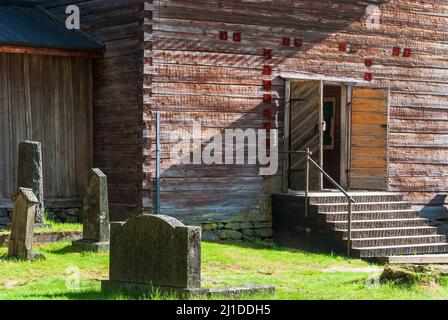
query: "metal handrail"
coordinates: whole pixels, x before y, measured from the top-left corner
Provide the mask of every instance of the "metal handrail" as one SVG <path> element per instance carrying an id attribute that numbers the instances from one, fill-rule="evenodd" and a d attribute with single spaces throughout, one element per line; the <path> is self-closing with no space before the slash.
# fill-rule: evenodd
<path id="1" fill-rule="evenodd" d="M 305 191 L 305 218 L 308 219 L 309 205 L 309 179 L 310 163 L 314 165 L 328 180 L 332 184 L 343 193 L 343 195 L 347 198 L 348 210 L 348 219 L 347 242 L 347 255 L 350 256 L 351 254 L 352 232 L 352 204 L 357 202 L 349 195 L 347 191 L 341 186 L 317 163 L 311 158 L 312 153 L 308 147 L 305 151 L 286 151 L 282 153 L 295 154 L 306 154 L 306 168 Z"/>

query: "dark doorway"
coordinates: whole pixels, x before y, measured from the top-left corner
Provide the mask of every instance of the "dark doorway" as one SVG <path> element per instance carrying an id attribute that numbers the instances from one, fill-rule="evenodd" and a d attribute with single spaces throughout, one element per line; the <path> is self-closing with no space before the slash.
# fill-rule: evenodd
<path id="1" fill-rule="evenodd" d="M 331 86 L 324 86 L 323 93 L 323 118 L 324 122 L 323 135 L 323 168 L 337 183 L 341 183 L 341 113 L 341 96 L 342 92 L 340 86 Z M 328 180 L 324 178 L 324 188 L 335 188 Z"/>

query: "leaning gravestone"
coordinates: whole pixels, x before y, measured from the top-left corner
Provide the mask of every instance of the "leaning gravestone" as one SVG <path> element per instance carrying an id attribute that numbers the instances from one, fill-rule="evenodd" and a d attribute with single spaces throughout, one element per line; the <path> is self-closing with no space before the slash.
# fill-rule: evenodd
<path id="1" fill-rule="evenodd" d="M 163 215 L 144 215 L 130 219 L 126 222 L 111 223 L 111 232 L 110 265 L 109 271 L 111 280 L 102 281 L 102 291 L 107 294 L 116 293 L 137 296 L 150 295 L 155 292 L 175 294 L 183 296 L 202 294 L 208 295 L 213 294 L 223 295 L 227 294 L 250 293 L 262 291 L 272 292 L 274 288 L 265 286 L 250 286 L 238 288 L 208 289 L 201 289 L 201 227 L 186 226 L 179 221 L 171 217 Z"/>
<path id="2" fill-rule="evenodd" d="M 83 206 L 83 239 L 73 242 L 73 245 L 81 248 L 85 250 L 96 251 L 104 251 L 109 249 L 109 241 L 110 235 L 108 198 L 107 177 L 100 169 L 95 168 L 90 171 L 89 174 L 88 182 L 84 197 Z"/>
<path id="3" fill-rule="evenodd" d="M 14 258 L 26 260 L 30 260 L 34 259 L 33 246 L 33 229 L 36 209 L 39 202 L 31 189 L 24 188 L 20 188 L 13 200 L 14 204 L 12 227 L 8 247 L 8 256 Z"/>
<path id="4" fill-rule="evenodd" d="M 42 159 L 41 143 L 28 140 L 23 142 L 19 143 L 18 166 L 18 171 L 17 184 L 19 187 L 32 189 L 33 192 L 38 200 L 38 204 L 36 207 L 35 222 L 41 224 L 44 222 L 44 197 L 43 182 Z"/>

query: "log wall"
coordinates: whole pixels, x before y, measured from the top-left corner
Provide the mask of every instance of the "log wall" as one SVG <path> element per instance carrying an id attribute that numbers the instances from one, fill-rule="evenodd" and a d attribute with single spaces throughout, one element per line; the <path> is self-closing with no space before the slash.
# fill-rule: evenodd
<path id="1" fill-rule="evenodd" d="M 448 6 L 445 1 L 387 0 L 368 1 L 280 0 L 271 1 L 209 0 L 159 0 L 146 2 L 145 16 L 153 27 L 145 36 L 145 66 L 144 113 L 149 122 L 153 121 L 152 112 L 161 110 L 164 132 L 177 128 L 188 128 L 193 120 L 201 120 L 208 131 L 229 127 L 262 128 L 265 121 L 262 111 L 266 106 L 263 101 L 262 79 L 270 78 L 262 75 L 263 65 L 273 65 L 273 87 L 274 105 L 282 106 L 284 86 L 278 75 L 282 72 L 310 73 L 333 77 L 348 77 L 362 81 L 366 72 L 373 72 L 373 87 L 390 87 L 389 190 L 405 192 L 407 199 L 429 212 L 439 212 L 447 201 L 444 195 L 448 187 L 447 110 L 448 106 L 447 69 Z M 163 172 L 162 187 L 162 212 L 204 220 L 234 218 L 263 219 L 268 216 L 270 192 L 279 186 L 276 179 L 262 179 L 254 168 L 231 166 L 193 167 L 172 165 L 165 155 L 162 161 Z M 381 7 L 381 24 L 379 30 L 368 29 L 365 23 L 367 6 L 373 4 Z M 154 162 L 147 161 L 145 168 L 145 188 L 153 192 Z M 394 46 L 411 49 L 411 58 L 393 57 L 392 52 Z M 282 37 L 302 39 L 302 48 L 282 46 Z M 273 59 L 267 61 L 263 57 L 263 49 L 273 49 Z M 373 57 L 374 65 L 368 69 L 364 62 L 365 57 Z M 218 39 L 220 31 L 228 31 L 228 41 Z M 233 42 L 232 32 L 241 33 L 241 42 Z M 281 111 L 274 106 L 271 121 L 276 126 L 275 116 Z M 338 51 L 340 42 L 347 43 L 347 52 Z M 149 194 L 145 202 L 149 207 L 154 203 Z M 169 143 L 163 141 L 163 150 L 169 150 Z M 147 154 L 153 154 L 147 145 Z"/>
<path id="2" fill-rule="evenodd" d="M 162 212 L 190 221 L 229 220 L 270 220 L 270 194 L 280 188 L 280 177 L 264 178 L 259 176 L 257 166 L 189 166 L 173 165 L 169 158 L 169 151 L 174 144 L 168 139 L 172 130 L 189 129 L 193 120 L 202 122 L 205 135 L 211 137 L 224 128 L 263 128 L 266 120 L 263 109 L 272 108 L 271 124 L 281 129 L 284 83 L 278 76 L 282 72 L 310 73 L 331 77 L 347 77 L 362 81 L 366 72 L 373 72 L 373 87 L 390 87 L 389 190 L 405 192 L 407 199 L 429 212 L 439 212 L 447 202 L 445 194 L 448 187 L 448 150 L 446 146 L 448 131 L 446 111 L 448 107 L 447 68 L 448 5 L 443 1 L 372 0 L 368 1 L 280 0 L 253 1 L 229 0 L 169 0 L 139 1 L 97 0 L 85 1 L 54 0 L 45 2 L 45 6 L 61 14 L 66 4 L 73 2 L 81 6 L 82 28 L 106 42 L 106 59 L 94 66 L 95 164 L 105 170 L 109 177 L 113 212 L 116 218 L 141 209 L 151 213 L 154 207 L 155 147 L 154 111 L 162 111 Z M 381 7 L 381 24 L 379 30 L 366 28 L 366 7 L 373 4 Z M 264 103 L 262 80 L 272 79 L 273 106 Z M 408 58 L 391 56 L 393 47 L 410 48 L 413 54 Z M 302 39 L 302 48 L 282 46 L 282 37 Z M 273 76 L 263 76 L 264 64 L 273 66 Z M 272 49 L 273 57 L 267 61 L 263 56 L 263 49 Z M 228 31 L 228 41 L 218 39 L 220 31 Z M 365 57 L 372 57 L 374 64 L 369 68 L 364 65 Z M 233 42 L 233 32 L 241 33 L 241 42 Z M 347 51 L 339 51 L 340 42 L 347 44 Z"/>
<path id="3" fill-rule="evenodd" d="M 142 110 L 143 34 L 142 28 L 143 20 L 143 0 L 43 0 L 41 5 L 52 12 L 64 18 L 66 5 L 75 4 L 80 8 L 81 18 L 81 29 L 89 33 L 104 43 L 106 48 L 104 59 L 96 61 L 93 66 L 94 160 L 94 166 L 102 169 L 108 177 L 111 220 L 118 220 L 141 213 L 142 204 L 142 170 L 143 156 L 141 151 L 143 128 Z"/>

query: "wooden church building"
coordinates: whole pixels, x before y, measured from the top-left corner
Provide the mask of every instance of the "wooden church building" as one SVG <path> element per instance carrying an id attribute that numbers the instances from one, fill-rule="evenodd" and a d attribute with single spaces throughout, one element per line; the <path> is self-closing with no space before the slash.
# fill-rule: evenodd
<path id="1" fill-rule="evenodd" d="M 448 14 L 448 3 L 440 0 L 369 0 L 365 1 L 291 0 L 37 0 L 35 1 L 0 1 L 0 204 L 7 207 L 15 187 L 17 142 L 27 138 L 43 142 L 46 202 L 48 208 L 72 208 L 80 206 L 87 169 L 93 166 L 102 169 L 108 175 L 111 218 L 117 220 L 144 213 L 161 213 L 173 216 L 187 223 L 204 224 L 209 239 L 231 238 L 274 237 L 279 243 L 294 245 L 309 241 L 305 230 L 326 230 L 323 236 L 333 241 L 347 241 L 347 200 L 340 188 L 353 197 L 352 247 L 355 253 L 365 257 L 389 254 L 436 253 L 448 251 L 443 232 L 447 214 L 448 166 Z M 228 129 L 278 130 L 279 166 L 274 176 L 259 175 L 261 164 L 176 164 L 170 155 L 176 143 L 172 138 L 173 133 L 192 133 L 194 123 L 201 123 L 202 142 L 192 148 L 206 148 L 212 139 Z M 64 29 L 67 5 L 79 6 L 81 17 L 81 30 Z M 307 177 L 304 154 L 293 152 L 311 150 L 313 163 Z"/>

